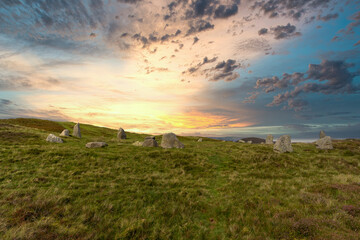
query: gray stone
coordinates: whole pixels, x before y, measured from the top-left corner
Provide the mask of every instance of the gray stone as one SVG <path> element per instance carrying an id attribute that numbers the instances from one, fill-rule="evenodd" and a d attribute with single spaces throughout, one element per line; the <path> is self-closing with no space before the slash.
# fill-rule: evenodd
<path id="1" fill-rule="evenodd" d="M 79 138 L 81 138 L 81 131 L 79 123 L 78 123 L 74 126 L 73 131 L 73 136 Z"/>
<path id="2" fill-rule="evenodd" d="M 144 147 L 158 147 L 158 144 L 156 140 L 154 139 L 148 138 L 147 140 L 146 138 L 142 145 Z"/>
<path id="3" fill-rule="evenodd" d="M 142 146 L 143 144 L 143 142 L 142 142 L 137 141 L 132 144 L 134 146 Z"/>
<path id="4" fill-rule="evenodd" d="M 266 142 L 265 143 L 270 145 L 274 144 L 273 140 L 273 136 L 270 134 L 268 136 L 267 134 Z"/>
<path id="5" fill-rule="evenodd" d="M 280 137 L 276 142 L 273 149 L 275 152 L 282 153 L 289 152 L 293 152 L 293 149 L 291 143 L 291 137 L 288 135 L 284 135 Z"/>
<path id="6" fill-rule="evenodd" d="M 105 142 L 90 142 L 86 144 L 86 147 L 89 148 L 100 148 L 108 146 L 109 145 Z"/>
<path id="7" fill-rule="evenodd" d="M 117 137 L 119 140 L 123 139 L 127 139 L 125 138 L 127 137 L 125 132 L 123 128 L 119 128 L 118 132 Z"/>
<path id="8" fill-rule="evenodd" d="M 318 149 L 327 150 L 333 149 L 332 141 L 330 136 L 326 136 L 322 138 L 320 138 L 320 139 L 316 141 L 316 144 Z"/>
<path id="9" fill-rule="evenodd" d="M 66 129 L 62 131 L 60 135 L 60 136 L 65 137 L 69 137 L 70 135 L 70 133 L 68 129 Z"/>
<path id="10" fill-rule="evenodd" d="M 47 138 L 46 139 L 47 142 L 56 143 L 63 143 L 63 140 L 59 137 L 58 137 L 53 134 L 49 134 Z"/>
<path id="11" fill-rule="evenodd" d="M 319 134 L 319 137 L 320 139 L 326 137 L 326 135 L 324 131 L 322 129 Z"/>
<path id="12" fill-rule="evenodd" d="M 200 138 L 199 137 L 198 142 L 202 142 L 203 140 L 204 139 Z"/>
<path id="13" fill-rule="evenodd" d="M 238 140 L 238 143 L 245 143 L 245 141 L 243 140 Z"/>
<path id="14" fill-rule="evenodd" d="M 184 144 L 181 143 L 178 139 L 174 133 L 167 133 L 162 136 L 161 147 L 166 148 L 184 148 Z"/>

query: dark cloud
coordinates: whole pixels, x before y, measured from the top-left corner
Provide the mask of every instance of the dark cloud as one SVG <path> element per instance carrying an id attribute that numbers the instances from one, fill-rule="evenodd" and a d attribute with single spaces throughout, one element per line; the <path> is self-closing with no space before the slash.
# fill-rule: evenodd
<path id="1" fill-rule="evenodd" d="M 334 13 L 336 14 L 328 14 L 324 16 L 318 15 L 317 19 L 323 21 L 329 21 L 333 19 L 337 19 L 339 15 L 337 14 L 339 13 Z"/>
<path id="2" fill-rule="evenodd" d="M 260 1 L 255 1 L 251 8 L 254 9 L 258 9 L 271 18 L 276 17 L 280 15 L 284 15 L 292 18 L 298 21 L 307 11 L 311 11 L 315 8 L 326 6 L 332 0 L 262 0 Z"/>
<path id="3" fill-rule="evenodd" d="M 350 72 L 349 69 L 355 65 L 346 63 L 343 61 L 332 61 L 324 60 L 319 64 L 310 64 L 307 72 L 303 73 L 283 74 L 282 78 L 276 77 L 259 79 L 256 83 L 255 88 L 262 89 L 267 93 L 275 91 L 277 89 L 287 89 L 292 86 L 295 88 L 293 90 L 289 90 L 284 93 L 280 93 L 274 97 L 273 101 L 268 106 L 274 106 L 279 105 L 287 101 L 288 103 L 288 108 L 291 108 L 299 110 L 306 104 L 296 99 L 301 93 L 321 93 L 326 95 L 345 94 L 352 94 L 359 93 L 360 89 L 360 85 L 355 85 L 355 77 L 359 76 L 360 72 Z"/>
<path id="4" fill-rule="evenodd" d="M 286 25 L 278 25 L 277 27 L 271 28 L 271 31 L 273 35 L 274 33 L 275 39 L 283 39 L 290 38 L 290 37 L 302 35 L 298 32 L 296 32 L 296 26 L 292 25 L 289 23 Z"/>
<path id="5" fill-rule="evenodd" d="M 225 61 L 220 62 L 213 68 L 213 72 L 215 72 L 215 73 L 210 79 L 210 81 L 216 81 L 223 80 L 228 82 L 237 79 L 240 75 L 236 72 L 232 72 L 236 69 L 240 68 L 242 64 L 238 64 L 237 65 L 236 60 L 228 59 L 225 63 Z"/>
<path id="6" fill-rule="evenodd" d="M 7 106 L 13 104 L 13 102 L 7 99 L 0 99 L 0 107 Z"/>
<path id="7" fill-rule="evenodd" d="M 206 64 L 215 62 L 217 59 L 217 57 L 216 57 L 209 59 L 208 57 L 204 57 L 203 61 L 199 63 L 194 66 L 190 67 L 188 70 L 183 72 L 182 74 L 186 74 L 186 73 L 190 74 L 194 73 L 199 70 L 202 66 Z"/>
<path id="8" fill-rule="evenodd" d="M 207 21 L 203 20 L 199 20 L 192 23 L 190 23 L 190 27 L 186 34 L 186 36 L 193 34 L 195 34 L 204 31 L 209 30 L 214 28 L 214 25 Z"/>
<path id="9" fill-rule="evenodd" d="M 259 30 L 258 33 L 260 35 L 264 35 L 268 33 L 268 29 L 267 28 L 263 28 Z"/>
<path id="10" fill-rule="evenodd" d="M 199 40 L 199 38 L 198 37 L 194 37 L 193 45 L 197 43 Z"/>
<path id="11" fill-rule="evenodd" d="M 234 4 L 228 7 L 224 5 L 219 5 L 215 11 L 214 16 L 216 18 L 227 18 L 236 14 L 237 14 L 238 10 L 238 8 L 237 4 Z"/>

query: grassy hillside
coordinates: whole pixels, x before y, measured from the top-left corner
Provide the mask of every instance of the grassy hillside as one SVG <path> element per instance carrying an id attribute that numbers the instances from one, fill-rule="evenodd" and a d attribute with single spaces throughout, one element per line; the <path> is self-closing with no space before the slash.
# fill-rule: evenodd
<path id="1" fill-rule="evenodd" d="M 116 138 L 116 130 L 81 124 L 83 139 L 64 138 L 64 144 L 47 143 L 45 139 L 49 133 L 59 134 L 64 127 L 72 130 L 74 123 L 68 123 L 26 119 L 13 120 L 0 120 L 0 239 L 233 239 L 360 239 L 360 140 L 335 141 L 333 151 L 317 150 L 313 144 L 294 144 L 294 152 L 290 154 L 278 154 L 273 152 L 271 146 L 243 144 L 206 139 L 202 142 L 193 137 L 180 137 L 186 149 L 141 148 L 130 145 L 136 141 L 142 141 L 145 136 L 128 132 L 128 139 L 120 142 Z M 86 149 L 85 144 L 90 141 L 105 141 L 110 145 L 102 149 Z M 160 135 L 157 139 L 160 144 Z"/>

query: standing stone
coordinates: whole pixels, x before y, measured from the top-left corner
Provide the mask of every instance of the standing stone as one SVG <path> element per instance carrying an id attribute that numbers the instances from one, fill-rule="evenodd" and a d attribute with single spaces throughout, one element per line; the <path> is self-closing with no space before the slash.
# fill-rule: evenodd
<path id="1" fill-rule="evenodd" d="M 89 148 L 100 148 L 108 146 L 109 145 L 105 142 L 90 142 L 86 144 L 86 147 Z"/>
<path id="2" fill-rule="evenodd" d="M 284 135 L 280 137 L 276 142 L 273 149 L 274 149 L 275 152 L 282 153 L 289 152 L 293 152 L 293 149 L 291 143 L 291 137 L 288 135 Z"/>
<path id="3" fill-rule="evenodd" d="M 156 140 L 151 138 L 146 138 L 142 145 L 144 147 L 158 147 L 158 144 Z"/>
<path id="4" fill-rule="evenodd" d="M 316 141 L 316 144 L 318 149 L 327 150 L 333 149 L 332 141 L 330 136 L 326 136 L 322 138 L 320 138 L 320 139 Z"/>
<path id="5" fill-rule="evenodd" d="M 166 148 L 184 148 L 184 144 L 181 143 L 178 139 L 174 133 L 167 133 L 163 135 L 161 143 L 161 147 Z"/>
<path id="6" fill-rule="evenodd" d="M 68 129 L 66 129 L 62 131 L 60 135 L 60 136 L 65 137 L 69 137 L 70 135 L 70 133 Z"/>
<path id="7" fill-rule="evenodd" d="M 46 140 L 47 142 L 56 143 L 63 143 L 63 140 L 59 137 L 58 137 L 53 134 L 49 134 Z"/>
<path id="8" fill-rule="evenodd" d="M 319 136 L 320 139 L 326 137 L 326 135 L 324 131 L 322 130 L 321 129 Z"/>
<path id="9" fill-rule="evenodd" d="M 200 138 L 199 137 L 198 142 L 202 142 L 203 140 L 204 139 Z"/>
<path id="10" fill-rule="evenodd" d="M 127 139 L 125 138 L 127 137 L 125 132 L 123 128 L 119 128 L 118 132 L 117 137 L 119 140 L 123 139 Z"/>
<path id="11" fill-rule="evenodd" d="M 81 138 L 81 131 L 79 123 L 78 123 L 74 126 L 73 131 L 73 136 L 79 138 Z"/>
<path id="12" fill-rule="evenodd" d="M 264 143 L 271 145 L 275 144 L 274 143 L 273 141 L 273 137 L 270 133 L 270 135 L 267 135 L 266 142 Z"/>

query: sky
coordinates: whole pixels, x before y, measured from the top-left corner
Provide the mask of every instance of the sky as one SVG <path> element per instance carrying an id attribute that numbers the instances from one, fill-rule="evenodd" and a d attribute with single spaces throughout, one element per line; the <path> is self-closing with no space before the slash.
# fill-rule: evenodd
<path id="1" fill-rule="evenodd" d="M 271 134 L 277 136 L 288 134 L 297 139 L 316 139 L 320 130 L 335 138 L 360 138 L 360 0 L 130 0 L 0 0 L 0 118 L 30 117 L 60 121 L 70 121 L 114 128 L 122 127 L 127 131 L 154 134 L 173 132 L 179 135 L 261 137 Z"/>

